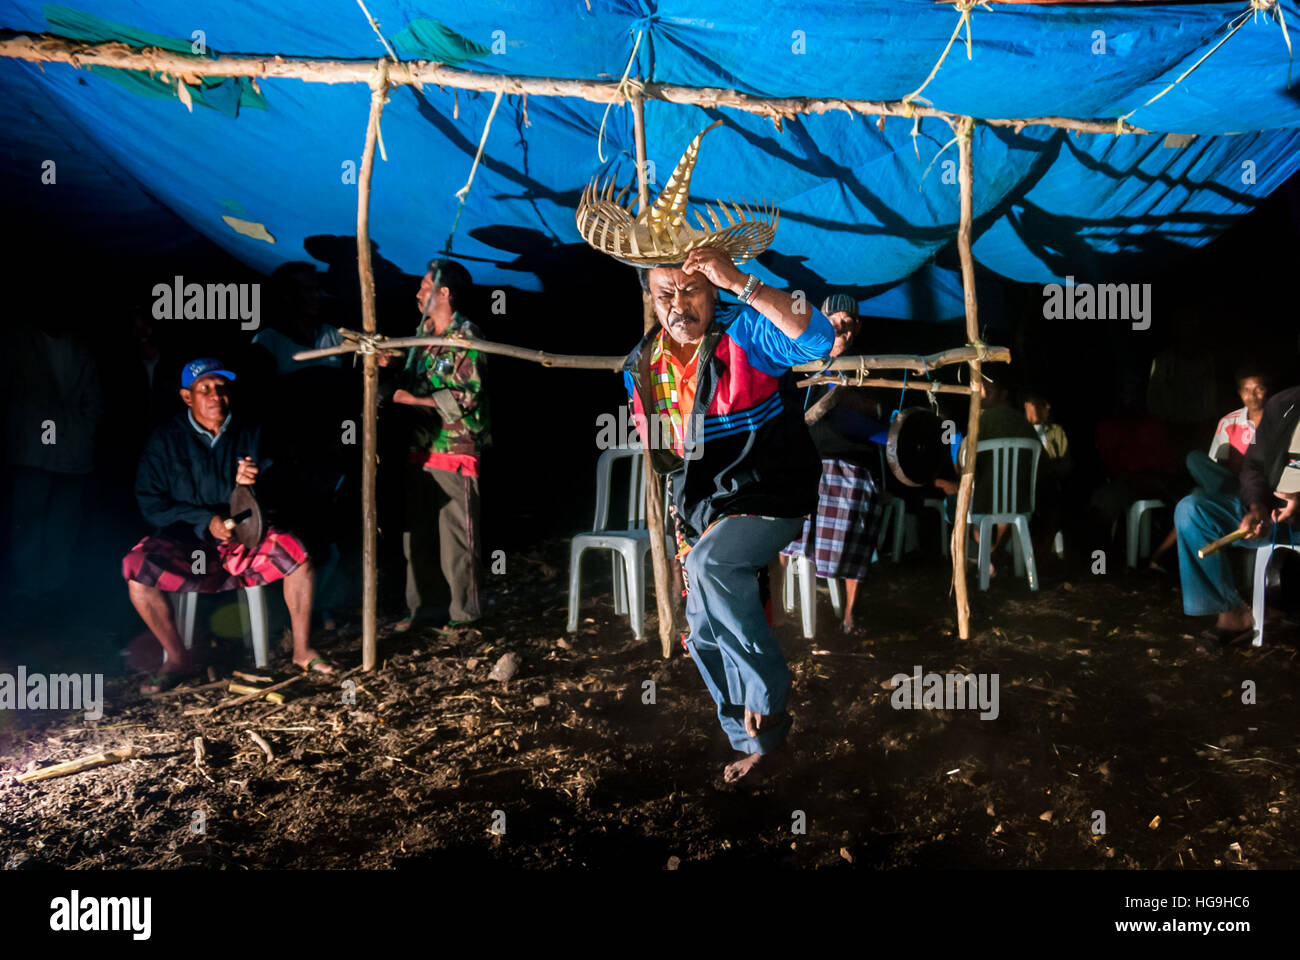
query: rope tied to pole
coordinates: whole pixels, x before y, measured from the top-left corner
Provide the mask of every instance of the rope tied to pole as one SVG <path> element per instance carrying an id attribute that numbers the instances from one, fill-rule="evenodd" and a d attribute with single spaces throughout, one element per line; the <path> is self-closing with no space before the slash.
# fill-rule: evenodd
<path id="1" fill-rule="evenodd" d="M 966 32 L 966 47 L 968 60 L 973 60 L 971 26 L 971 13 L 978 4 L 992 13 L 992 9 L 985 0 L 955 0 L 954 6 L 960 17 L 947 44 L 938 60 L 923 83 L 916 90 L 902 98 L 902 102 L 910 107 L 912 100 L 919 100 L 930 106 L 932 102 L 919 96 L 938 73 L 964 25 Z"/>
<path id="2" fill-rule="evenodd" d="M 381 103 L 387 99 L 389 83 L 388 60 L 382 58 L 377 61 L 376 67 L 368 81 L 368 85 L 372 92 L 372 98 L 379 97 Z M 383 160 L 387 162 L 386 150 L 382 136 L 379 113 L 375 115 L 374 122 L 378 149 Z"/>
<path id="3" fill-rule="evenodd" d="M 1293 50 L 1289 35 L 1289 30 L 1286 24 L 1282 4 L 1276 0 L 1250 0 L 1250 4 L 1256 18 L 1261 11 L 1267 17 L 1271 12 L 1277 20 L 1281 29 L 1288 52 L 1288 72 L 1287 89 L 1290 90 L 1293 61 Z"/>
<path id="4" fill-rule="evenodd" d="M 630 100 L 632 91 L 639 93 L 644 93 L 644 86 L 640 80 L 630 77 L 631 70 L 635 62 L 640 43 L 644 34 L 644 30 L 639 30 L 626 66 L 615 90 L 616 96 L 623 102 Z M 601 162 L 606 162 L 606 158 L 603 153 L 603 141 L 610 109 L 614 106 L 615 100 L 607 104 L 599 129 L 597 145 L 598 149 L 598 156 Z"/>
<path id="5" fill-rule="evenodd" d="M 1119 121 L 1125 121 L 1135 113 L 1158 100 L 1188 77 L 1245 25 L 1248 20 L 1262 12 L 1266 14 L 1273 12 L 1277 17 L 1281 26 L 1290 58 L 1291 44 L 1280 5 L 1276 0 L 1249 0 L 1247 9 L 1237 16 L 1234 21 L 1229 21 L 1229 31 L 1193 64 L 1171 83 L 1138 107 L 1121 116 Z M 1290 85 L 1290 65 L 1288 71 L 1288 89 Z"/>

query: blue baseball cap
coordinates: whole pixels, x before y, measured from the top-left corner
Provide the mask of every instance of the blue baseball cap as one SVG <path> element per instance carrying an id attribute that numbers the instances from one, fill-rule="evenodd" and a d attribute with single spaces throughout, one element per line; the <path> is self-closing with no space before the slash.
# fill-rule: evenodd
<path id="1" fill-rule="evenodd" d="M 204 376 L 212 374 L 220 375 L 229 381 L 233 381 L 237 378 L 234 373 L 224 368 L 221 362 L 214 358 L 200 358 L 187 363 L 182 370 L 181 379 L 181 388 L 189 388 L 197 380 Z"/>

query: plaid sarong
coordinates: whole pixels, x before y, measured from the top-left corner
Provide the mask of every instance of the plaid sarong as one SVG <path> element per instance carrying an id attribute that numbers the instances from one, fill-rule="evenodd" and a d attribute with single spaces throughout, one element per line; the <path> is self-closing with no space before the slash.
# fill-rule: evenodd
<path id="1" fill-rule="evenodd" d="M 782 551 L 785 556 L 805 556 L 813 559 L 817 576 L 824 578 L 863 580 L 868 574 L 880 527 L 880 487 L 866 468 L 839 459 L 823 459 L 816 516 L 805 521 L 803 535 Z"/>
<path id="2" fill-rule="evenodd" d="M 162 535 L 144 537 L 126 556 L 122 563 L 123 578 L 168 592 L 220 593 L 240 587 L 263 586 L 283 578 L 308 559 L 308 551 L 294 535 L 272 528 L 267 529 L 264 539 L 255 552 L 250 553 L 234 539 L 218 544 L 192 540 L 181 540 Z M 203 551 L 202 565 L 194 555 L 195 551 Z"/>

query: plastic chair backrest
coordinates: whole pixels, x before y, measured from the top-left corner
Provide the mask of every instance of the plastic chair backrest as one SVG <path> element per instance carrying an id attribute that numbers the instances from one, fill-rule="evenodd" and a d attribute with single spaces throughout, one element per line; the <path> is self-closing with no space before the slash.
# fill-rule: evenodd
<path id="1" fill-rule="evenodd" d="M 645 510 L 644 471 L 642 467 L 642 450 L 638 447 L 622 447 L 604 450 L 600 456 L 597 469 L 597 489 L 594 530 L 600 531 L 609 529 L 613 469 L 615 461 L 630 460 L 630 473 L 628 485 L 627 505 L 628 529 L 638 529 L 645 526 Z"/>
<path id="2" fill-rule="evenodd" d="M 1043 448 L 1038 439 L 1014 438 L 1002 438 L 978 442 L 977 456 L 987 453 L 992 457 L 991 479 L 993 484 L 992 495 L 992 506 L 988 512 L 994 514 L 1032 514 L 1035 506 L 1035 492 L 1038 464 Z M 1020 485 L 1017 481 L 1020 476 L 1022 454 L 1030 457 L 1029 468 L 1028 507 L 1023 509 L 1020 503 Z"/>

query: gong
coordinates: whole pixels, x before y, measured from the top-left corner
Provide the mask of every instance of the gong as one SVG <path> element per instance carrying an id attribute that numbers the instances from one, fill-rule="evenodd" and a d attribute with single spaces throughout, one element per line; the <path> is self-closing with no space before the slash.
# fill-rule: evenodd
<path id="1" fill-rule="evenodd" d="M 886 458 L 892 472 L 899 481 L 910 487 L 927 487 L 933 485 L 945 461 L 950 459 L 950 452 L 943 438 L 943 428 L 941 419 L 927 407 L 915 407 L 899 411 L 890 424 L 886 446 Z"/>
<path id="2" fill-rule="evenodd" d="M 1293 549 L 1274 549 L 1271 554 L 1265 573 L 1265 600 L 1266 618 L 1270 613 L 1293 620 L 1300 614 L 1300 553 Z"/>
<path id="3" fill-rule="evenodd" d="M 236 484 L 230 498 L 230 516 L 225 521 L 226 528 L 231 531 L 235 539 L 250 551 L 255 551 L 262 542 L 264 531 L 262 514 L 251 485 Z"/>

